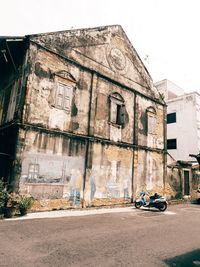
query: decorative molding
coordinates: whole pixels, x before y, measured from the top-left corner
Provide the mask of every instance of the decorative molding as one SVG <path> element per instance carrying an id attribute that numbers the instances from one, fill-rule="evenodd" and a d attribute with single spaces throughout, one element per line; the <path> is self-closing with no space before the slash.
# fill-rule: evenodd
<path id="1" fill-rule="evenodd" d="M 62 71 L 55 72 L 54 75 L 57 76 L 61 77 L 61 78 L 69 80 L 75 83 L 76 83 L 76 79 L 68 72 L 64 70 L 60 70 Z"/>
<path id="2" fill-rule="evenodd" d="M 106 54 L 107 60 L 111 68 L 115 71 L 117 71 L 124 74 L 125 72 L 126 74 L 127 64 L 127 59 L 123 52 L 118 48 L 113 46 L 108 46 L 107 51 L 107 56 Z"/>

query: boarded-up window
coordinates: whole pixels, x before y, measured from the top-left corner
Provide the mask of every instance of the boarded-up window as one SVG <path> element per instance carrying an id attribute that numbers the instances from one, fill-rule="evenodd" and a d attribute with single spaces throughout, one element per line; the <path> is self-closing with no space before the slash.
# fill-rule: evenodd
<path id="1" fill-rule="evenodd" d="M 63 109 L 70 112 L 71 108 L 72 95 L 73 89 L 72 87 L 61 83 L 58 83 L 57 87 L 56 96 L 56 102 L 55 107 L 59 109 Z"/>
<path id="2" fill-rule="evenodd" d="M 149 107 L 147 110 L 147 130 L 148 134 L 156 134 L 156 129 L 157 123 L 156 112 L 154 108 L 153 107 Z"/>
<path id="3" fill-rule="evenodd" d="M 154 116 L 149 115 L 148 118 L 148 133 L 151 134 L 155 134 L 156 132 L 156 117 Z"/>

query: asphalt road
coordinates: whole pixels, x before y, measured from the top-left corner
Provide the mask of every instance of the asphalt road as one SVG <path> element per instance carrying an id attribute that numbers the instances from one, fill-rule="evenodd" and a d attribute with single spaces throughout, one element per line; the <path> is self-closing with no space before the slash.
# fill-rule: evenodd
<path id="1" fill-rule="evenodd" d="M 157 211 L 137 210 L 133 208 L 131 212 L 123 212 L 84 216 L 58 218 L 11 221 L 0 220 L 0 266 L 16 267 L 49 266 L 53 267 L 72 266 L 138 266 L 147 267 L 172 266 L 180 267 L 200 266 L 200 205 L 192 205 L 187 204 L 183 205 L 170 206 L 167 212 L 162 213 Z"/>

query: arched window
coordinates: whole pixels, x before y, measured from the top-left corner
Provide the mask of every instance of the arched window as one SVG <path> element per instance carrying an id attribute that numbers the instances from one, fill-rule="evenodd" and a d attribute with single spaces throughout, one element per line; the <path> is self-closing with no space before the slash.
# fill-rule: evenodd
<path id="1" fill-rule="evenodd" d="M 156 134 L 156 123 L 157 125 L 156 111 L 154 107 L 150 107 L 148 108 L 147 109 L 147 133 L 150 134 Z"/>
<path id="2" fill-rule="evenodd" d="M 109 121 L 113 124 L 119 126 L 117 125 L 121 126 L 124 125 L 125 121 L 125 109 L 124 100 L 121 95 L 117 93 L 114 93 L 109 96 L 110 104 L 110 112 Z"/>

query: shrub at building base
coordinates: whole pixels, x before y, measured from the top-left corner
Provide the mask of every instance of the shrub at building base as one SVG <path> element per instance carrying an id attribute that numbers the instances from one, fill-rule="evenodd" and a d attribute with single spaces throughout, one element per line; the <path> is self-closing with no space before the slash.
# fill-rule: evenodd
<path id="1" fill-rule="evenodd" d="M 14 217 L 17 213 L 21 215 L 23 215 L 27 214 L 27 212 L 32 206 L 33 202 L 33 198 L 29 195 L 21 195 L 17 193 L 13 192 L 9 193 L 2 179 L 0 179 L 0 218 L 6 217 L 4 218 L 10 218 Z"/>
<path id="2" fill-rule="evenodd" d="M 3 181 L 0 179 L 0 218 L 3 218 L 4 212 L 5 202 L 6 204 L 7 198 L 7 191 L 5 189 Z"/>
<path id="3" fill-rule="evenodd" d="M 3 213 L 5 218 L 11 218 L 15 216 L 17 209 L 14 207 L 4 207 L 3 209 Z"/>
<path id="4" fill-rule="evenodd" d="M 26 215 L 28 210 L 32 207 L 33 203 L 33 198 L 31 196 L 23 195 L 19 197 L 21 198 L 20 199 L 18 208 L 20 212 L 21 216 Z"/>

